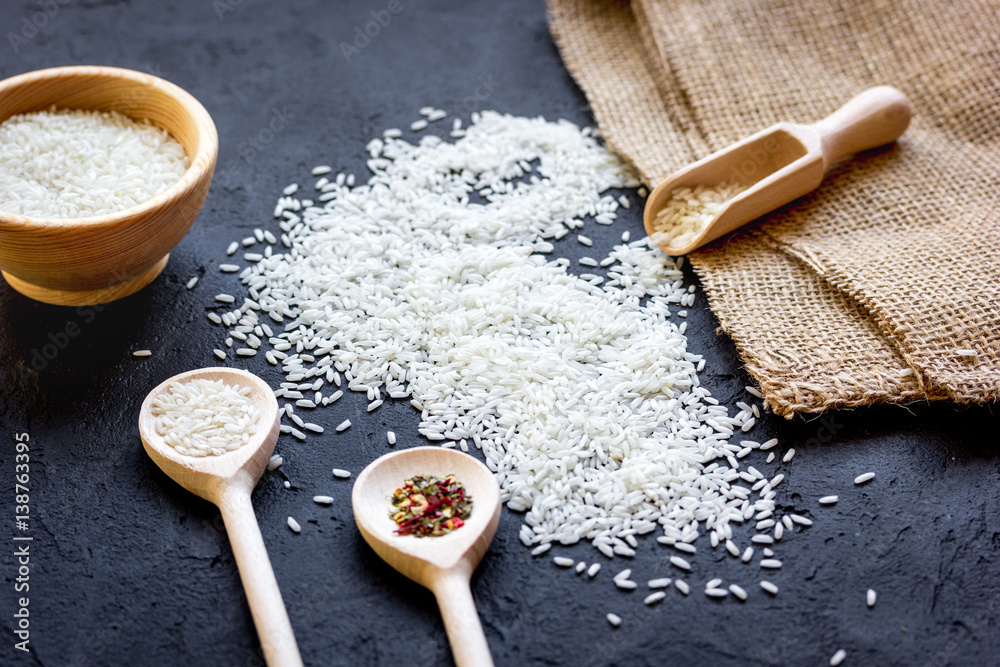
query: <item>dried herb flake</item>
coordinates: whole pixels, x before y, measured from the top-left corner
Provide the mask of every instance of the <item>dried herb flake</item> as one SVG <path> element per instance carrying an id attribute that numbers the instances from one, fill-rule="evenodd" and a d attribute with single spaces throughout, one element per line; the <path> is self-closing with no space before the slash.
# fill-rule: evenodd
<path id="1" fill-rule="evenodd" d="M 400 535 L 413 535 L 417 537 L 440 536 L 462 527 L 471 514 L 472 498 L 466 494 L 465 487 L 451 473 L 443 478 L 428 475 L 419 475 L 405 481 L 402 487 L 396 489 L 392 497 L 393 510 L 389 514 L 398 526 L 396 533 Z"/>

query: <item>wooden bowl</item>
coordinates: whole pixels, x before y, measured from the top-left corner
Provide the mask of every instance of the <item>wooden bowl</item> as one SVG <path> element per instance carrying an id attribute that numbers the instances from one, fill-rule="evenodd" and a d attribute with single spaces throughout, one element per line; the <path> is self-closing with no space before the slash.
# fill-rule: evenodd
<path id="1" fill-rule="evenodd" d="M 191 164 L 181 179 L 164 192 L 137 206 L 110 215 L 55 219 L 23 216 L 0 211 L 0 270 L 12 288 L 31 298 L 58 305 L 87 305 L 112 301 L 134 293 L 154 280 L 165 267 L 171 250 L 181 240 L 198 216 L 209 188 L 218 153 L 218 136 L 210 115 L 193 96 L 172 83 L 144 73 L 112 67 L 76 66 L 37 70 L 0 81 L 0 122 L 16 114 L 44 110 L 51 107 L 106 111 L 113 110 L 138 120 L 146 119 L 165 129 L 182 144 Z"/>

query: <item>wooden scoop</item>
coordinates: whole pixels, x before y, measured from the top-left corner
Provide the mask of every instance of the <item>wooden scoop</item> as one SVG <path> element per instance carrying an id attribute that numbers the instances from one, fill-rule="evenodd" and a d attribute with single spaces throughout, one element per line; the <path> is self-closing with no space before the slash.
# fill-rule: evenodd
<path id="1" fill-rule="evenodd" d="M 655 188 L 647 201 L 644 212 L 644 224 L 647 234 L 653 236 L 656 216 L 670 199 L 673 191 L 681 187 L 715 186 L 729 181 L 749 187 L 726 202 L 704 230 L 689 243 L 679 247 L 659 247 L 671 256 L 684 255 L 761 216 L 810 192 L 820 184 L 825 173 L 835 161 L 844 156 L 892 142 L 906 130 L 911 116 L 910 102 L 903 93 L 889 86 L 877 86 L 859 94 L 825 119 L 810 125 L 781 122 L 715 153 L 673 174 Z"/>
<path id="2" fill-rule="evenodd" d="M 180 374 L 170 378 L 151 391 L 142 404 L 139 420 L 140 434 L 145 451 L 161 470 L 187 490 L 217 505 L 221 512 L 265 657 L 269 667 L 294 667 L 303 665 L 277 582 L 268 557 L 250 499 L 251 492 L 265 470 L 275 446 L 279 431 L 278 404 L 271 389 L 263 380 L 245 371 L 225 368 L 206 368 Z M 195 457 L 179 453 L 156 432 L 152 401 L 174 382 L 184 383 L 195 379 L 221 380 L 230 386 L 251 387 L 250 397 L 259 413 L 259 428 L 246 444 L 237 449 L 218 456 Z"/>
<path id="3" fill-rule="evenodd" d="M 353 510 L 358 527 L 365 540 L 380 557 L 402 574 L 433 592 L 439 605 L 456 664 L 460 667 L 489 667 L 493 663 L 470 589 L 470 578 L 494 537 L 500 514 L 500 490 L 491 470 L 471 456 L 457 451 L 435 447 L 418 447 L 384 455 L 368 465 L 357 478 L 352 493 Z M 452 474 L 464 485 L 473 502 L 471 516 L 463 526 L 443 536 L 431 537 L 400 536 L 395 532 L 397 525 L 390 517 L 392 495 L 409 477 L 428 474 L 440 477 Z"/>

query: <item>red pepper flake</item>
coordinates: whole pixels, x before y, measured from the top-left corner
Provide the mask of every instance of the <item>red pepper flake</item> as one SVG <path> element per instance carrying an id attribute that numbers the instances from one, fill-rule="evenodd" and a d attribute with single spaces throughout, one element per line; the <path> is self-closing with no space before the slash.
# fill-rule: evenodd
<path id="1" fill-rule="evenodd" d="M 440 478 L 430 475 L 418 475 L 404 481 L 403 485 L 395 490 L 391 500 L 394 508 L 389 514 L 398 526 L 396 533 L 400 535 L 413 535 L 417 537 L 440 536 L 462 527 L 471 514 L 472 498 L 466 494 L 465 487 L 452 475 Z"/>

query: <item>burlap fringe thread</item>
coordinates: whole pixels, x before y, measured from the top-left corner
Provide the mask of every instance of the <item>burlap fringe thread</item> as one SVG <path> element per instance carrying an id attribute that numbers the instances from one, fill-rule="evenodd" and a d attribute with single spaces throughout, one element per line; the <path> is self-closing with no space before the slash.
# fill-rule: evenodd
<path id="1" fill-rule="evenodd" d="M 869 86 L 885 83 L 903 90 L 914 104 L 914 119 L 898 144 L 852 157 L 835 166 L 818 191 L 689 256 L 714 310 L 764 394 L 766 406 L 781 415 L 890 402 L 949 400 L 961 403 L 997 401 L 1000 393 L 1000 4 L 976 1 L 938 7 L 920 0 L 887 3 L 800 1 L 638 0 L 630 4 L 613 0 L 549 0 L 550 27 L 567 67 L 586 94 L 608 144 L 634 164 L 650 187 L 681 167 L 777 121 L 813 122 Z M 956 355 L 963 347 L 977 351 L 974 359 Z"/>

